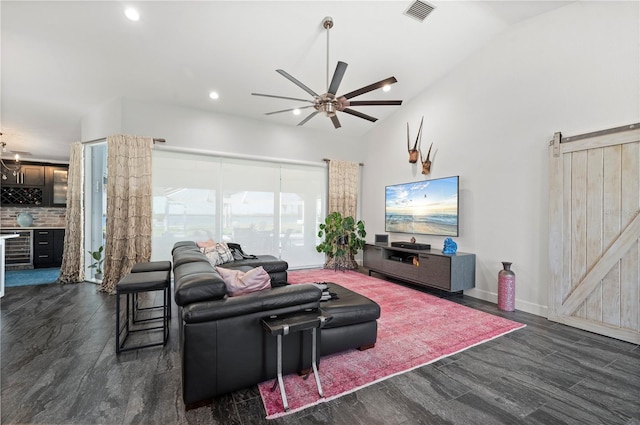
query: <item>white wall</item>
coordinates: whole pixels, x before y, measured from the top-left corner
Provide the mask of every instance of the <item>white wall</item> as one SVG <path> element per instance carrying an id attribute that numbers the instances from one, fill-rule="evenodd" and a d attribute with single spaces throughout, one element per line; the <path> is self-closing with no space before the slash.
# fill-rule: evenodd
<path id="1" fill-rule="evenodd" d="M 104 138 L 109 135 L 122 134 L 122 98 L 115 98 L 101 104 L 91 109 L 81 121 L 81 140 L 86 141 Z"/>
<path id="2" fill-rule="evenodd" d="M 461 175 L 459 251 L 477 253 L 476 289 L 467 294 L 495 302 L 500 261 L 511 261 L 517 276 L 516 308 L 545 316 L 547 303 L 547 144 L 557 130 L 567 136 L 640 122 L 640 29 L 638 2 L 577 2 L 524 22 L 503 33 L 445 77 L 414 99 L 406 102 L 393 116 L 377 123 L 371 132 L 359 141 L 333 133 L 320 133 L 307 128 L 275 125 L 260 121 L 174 106 L 153 104 L 129 99 L 116 99 L 95 109 L 82 122 L 82 140 L 123 133 L 166 138 L 168 145 L 215 152 L 316 162 L 325 157 L 363 162 L 363 215 L 371 243 L 375 233 L 384 233 L 384 189 L 385 185 L 425 179 L 417 166 L 409 164 L 406 149 L 406 122 L 410 124 L 414 138 L 422 115 L 426 116 L 422 148 L 434 141 L 431 178 Z M 417 241 L 431 243 L 435 249 L 441 248 L 443 237 L 416 236 Z M 390 240 L 408 240 L 410 235 L 394 234 Z"/>
<path id="3" fill-rule="evenodd" d="M 455 238 L 460 251 L 477 253 L 476 289 L 464 293 L 497 302 L 497 274 L 503 261 L 511 261 L 517 277 L 516 308 L 545 316 L 547 307 L 547 231 L 548 144 L 557 130 L 568 136 L 640 122 L 640 14 L 638 2 L 578 2 L 523 22 L 500 35 L 443 79 L 404 106 L 365 137 L 368 148 L 364 170 L 363 215 L 371 243 L 375 233 L 384 233 L 384 186 L 391 184 L 425 179 L 417 167 L 408 163 L 406 148 L 406 122 L 410 124 L 414 138 L 422 115 L 425 119 L 422 143 L 424 151 L 433 142 L 431 178 L 460 175 L 460 237 Z M 444 237 L 415 236 L 419 242 L 431 243 L 433 248 L 441 249 Z M 390 240 L 408 240 L 411 235 L 391 234 Z"/>
<path id="4" fill-rule="evenodd" d="M 175 147 L 213 152 L 248 156 L 258 158 L 266 157 L 319 163 L 325 158 L 361 161 L 363 153 L 358 151 L 358 141 L 341 135 L 339 132 L 333 133 L 320 132 L 302 127 L 292 126 L 273 125 L 265 121 L 253 120 L 235 116 L 218 114 L 207 111 L 171 105 L 150 103 L 125 98 L 97 107 L 83 119 L 82 132 L 83 141 L 120 133 L 166 139 L 166 148 Z"/>

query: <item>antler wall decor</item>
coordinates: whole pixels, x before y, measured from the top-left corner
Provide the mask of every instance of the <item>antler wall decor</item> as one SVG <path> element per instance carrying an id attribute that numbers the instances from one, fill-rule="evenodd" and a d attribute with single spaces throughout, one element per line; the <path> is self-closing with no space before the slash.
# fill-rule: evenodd
<path id="1" fill-rule="evenodd" d="M 422 165 L 422 174 L 426 175 L 430 173 L 431 162 L 430 159 L 430 154 L 433 143 L 431 143 L 428 152 L 426 159 L 427 160 L 423 160 L 422 154 L 420 150 L 420 158 Z"/>
<path id="2" fill-rule="evenodd" d="M 421 136 L 423 124 L 424 117 L 422 117 L 420 127 L 413 148 L 410 148 L 409 124 L 407 122 L 407 147 L 409 155 L 409 163 L 413 164 L 417 162 L 419 153 L 419 144 L 421 140 Z"/>

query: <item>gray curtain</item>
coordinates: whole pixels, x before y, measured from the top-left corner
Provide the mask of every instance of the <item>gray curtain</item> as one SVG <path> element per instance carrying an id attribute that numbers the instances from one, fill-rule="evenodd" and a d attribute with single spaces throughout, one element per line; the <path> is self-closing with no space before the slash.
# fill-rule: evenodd
<path id="1" fill-rule="evenodd" d="M 68 175 L 67 194 L 67 204 L 65 220 L 65 234 L 63 250 L 63 259 L 60 274 L 58 281 L 61 283 L 76 283 L 84 281 L 84 245 L 83 234 L 84 227 L 83 184 L 84 180 L 83 175 L 83 157 L 84 149 L 81 142 L 76 142 L 71 145 Z"/>
<path id="2" fill-rule="evenodd" d="M 107 165 L 108 169 L 107 186 L 107 213 L 104 273 L 104 278 L 99 290 L 109 293 L 115 293 L 115 287 L 118 281 L 129 272 L 134 264 L 150 260 L 151 250 L 152 198 L 151 165 L 152 138 L 121 135 L 107 137 Z"/>

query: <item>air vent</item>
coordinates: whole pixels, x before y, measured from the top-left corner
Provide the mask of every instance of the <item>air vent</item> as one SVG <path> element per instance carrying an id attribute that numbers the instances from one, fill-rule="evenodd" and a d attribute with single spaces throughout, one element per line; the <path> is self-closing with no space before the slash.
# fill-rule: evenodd
<path id="1" fill-rule="evenodd" d="M 404 14 L 417 20 L 423 22 L 426 17 L 435 9 L 435 7 L 425 2 L 419 0 L 414 1 L 409 7 L 404 13 Z"/>

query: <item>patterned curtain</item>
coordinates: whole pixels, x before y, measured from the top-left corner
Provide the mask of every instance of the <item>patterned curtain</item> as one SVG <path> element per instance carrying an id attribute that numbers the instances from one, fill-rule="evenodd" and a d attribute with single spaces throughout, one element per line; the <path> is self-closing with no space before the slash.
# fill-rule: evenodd
<path id="1" fill-rule="evenodd" d="M 84 228 L 83 185 L 84 180 L 83 175 L 83 157 L 84 149 L 81 142 L 76 142 L 71 145 L 67 190 L 67 206 L 65 220 L 65 235 L 63 249 L 63 259 L 60 274 L 58 281 L 61 283 L 76 283 L 84 281 L 84 243 L 83 232 Z"/>
<path id="2" fill-rule="evenodd" d="M 358 190 L 359 168 L 359 164 L 357 163 L 340 160 L 329 160 L 329 196 L 328 209 L 329 213 L 336 211 L 340 213 L 343 217 L 350 216 L 356 218 Z"/>
<path id="3" fill-rule="evenodd" d="M 350 216 L 356 219 L 357 206 L 359 171 L 359 164 L 357 163 L 340 160 L 329 160 L 329 194 L 328 213 L 338 212 L 344 217 Z M 344 257 L 335 257 L 327 256 L 324 267 L 330 269 L 357 269 L 357 264 L 353 255 L 350 253 Z"/>
<path id="4" fill-rule="evenodd" d="M 151 260 L 151 252 L 152 195 L 151 164 L 152 138 L 121 135 L 107 137 L 107 213 L 104 273 L 104 278 L 99 290 L 114 294 L 117 282 L 130 271 L 134 264 Z"/>

